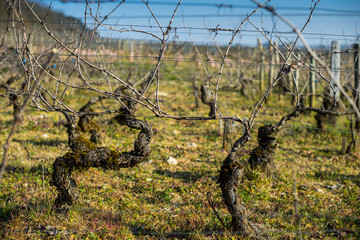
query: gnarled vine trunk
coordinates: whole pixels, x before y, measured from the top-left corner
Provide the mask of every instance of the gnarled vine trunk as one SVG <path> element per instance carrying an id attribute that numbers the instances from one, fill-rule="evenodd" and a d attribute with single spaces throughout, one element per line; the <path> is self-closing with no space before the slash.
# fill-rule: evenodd
<path id="1" fill-rule="evenodd" d="M 232 219 L 231 226 L 233 231 L 241 235 L 251 236 L 252 237 L 261 236 L 262 234 L 256 226 L 249 222 L 247 215 L 247 211 L 245 207 L 241 202 L 238 192 L 238 188 L 241 182 L 244 175 L 245 167 L 239 160 L 240 155 L 240 151 L 249 140 L 251 136 L 247 130 L 242 137 L 236 141 L 221 167 L 219 178 L 218 182 L 219 182 L 222 193 L 222 198 L 228 209 L 231 215 Z"/>
<path id="2" fill-rule="evenodd" d="M 131 128 L 140 130 L 140 131 L 134 145 L 134 150 L 120 153 L 114 150 L 103 147 L 96 148 L 88 141 L 82 141 L 84 139 L 71 118 L 71 115 L 65 114 L 67 118 L 70 117 L 70 128 L 68 125 L 69 143 L 73 151 L 67 153 L 63 156 L 57 158 L 53 165 L 53 171 L 51 184 L 56 187 L 58 194 L 54 206 L 54 210 L 58 213 L 66 213 L 76 201 L 79 195 L 77 190 L 75 181 L 71 177 L 71 173 L 74 171 L 81 171 L 86 170 L 92 167 L 115 170 L 122 168 L 127 168 L 136 166 L 138 164 L 147 160 L 150 153 L 150 144 L 153 133 L 149 124 L 144 121 L 133 118 L 124 119 L 125 124 Z"/>
<path id="3" fill-rule="evenodd" d="M 268 238 L 267 234 L 260 228 L 248 220 L 246 207 L 241 202 L 238 192 L 242 179 L 246 173 L 246 167 L 239 161 L 240 155 L 240 151 L 250 139 L 249 129 L 246 129 L 244 135 L 235 142 L 230 152 L 223 163 L 221 167 L 218 183 L 219 182 L 222 193 L 222 197 L 231 215 L 232 219 L 231 226 L 233 231 L 245 236 L 259 238 Z M 258 147 L 254 148 L 251 153 L 248 161 L 251 168 L 260 167 L 264 169 L 269 169 L 272 164 L 275 151 L 277 146 L 278 134 L 288 120 L 298 116 L 304 110 L 300 109 L 296 109 L 295 111 L 283 117 L 276 126 L 271 125 L 266 125 L 259 128 L 258 133 Z"/>

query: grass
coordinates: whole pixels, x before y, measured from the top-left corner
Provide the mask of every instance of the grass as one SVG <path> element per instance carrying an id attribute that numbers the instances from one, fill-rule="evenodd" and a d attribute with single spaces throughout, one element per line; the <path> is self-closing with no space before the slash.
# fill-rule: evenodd
<path id="1" fill-rule="evenodd" d="M 56 194 L 55 189 L 49 185 L 54 159 L 68 152 L 66 131 L 61 123 L 63 117 L 59 114 L 28 111 L 21 128 L 17 131 L 11 147 L 7 170 L 0 188 L 0 237 L 4 239 L 143 239 L 174 238 L 205 239 L 234 239 L 238 238 L 223 226 L 214 213 L 207 197 L 210 192 L 214 206 L 225 224 L 229 225 L 231 219 L 221 199 L 221 193 L 217 181 L 219 169 L 232 144 L 222 150 L 222 138 L 218 121 L 179 121 L 155 118 L 144 109 L 139 109 L 138 116 L 152 124 L 155 133 L 150 161 L 133 168 L 116 171 L 105 171 L 98 169 L 72 173 L 81 194 L 79 201 L 65 217 L 52 214 L 51 210 Z M 249 211 L 251 221 L 264 225 L 274 239 L 295 239 L 301 232 L 303 239 L 360 239 L 360 154 L 339 155 L 342 137 L 351 137 L 341 132 L 345 127 L 346 118 L 339 118 L 337 127 L 332 127 L 335 131 L 316 132 L 312 127 L 316 124 L 311 114 L 304 115 L 289 123 L 282 134 L 276 156 L 277 173 L 275 177 L 269 177 L 259 172 L 253 172 L 250 179 L 244 179 L 239 191 L 242 201 Z M 206 116 L 209 108 L 203 105 L 195 109 L 190 85 L 187 81 L 178 87 L 178 79 L 174 76 L 163 85 L 162 91 L 168 93 L 162 106 L 171 114 L 178 115 Z M 121 151 L 131 151 L 137 131 L 118 126 L 104 123 L 109 116 L 102 116 L 96 120 L 101 124 L 104 138 L 102 145 Z M 291 111 L 287 97 L 279 101 L 275 95 L 268 102 L 259 116 L 252 134 L 252 139 L 245 147 L 244 154 L 249 153 L 256 144 L 256 130 L 262 123 L 279 121 L 282 116 Z M 221 91 L 221 101 L 226 102 L 227 115 L 248 116 L 255 100 L 245 99 L 235 91 Z M 11 126 L 11 111 L 3 111 L 0 117 L 1 126 L 0 143 L 4 142 Z M 74 91 L 67 97 L 80 101 L 69 101 L 75 109 L 85 103 L 87 98 Z M 294 185 L 298 194 L 298 208 L 300 216 L 295 215 Z M 232 143 L 242 134 L 239 126 L 232 135 Z M 169 165 L 165 160 L 171 156 L 180 162 L 176 165 Z M 114 103 L 104 100 L 104 107 Z"/>

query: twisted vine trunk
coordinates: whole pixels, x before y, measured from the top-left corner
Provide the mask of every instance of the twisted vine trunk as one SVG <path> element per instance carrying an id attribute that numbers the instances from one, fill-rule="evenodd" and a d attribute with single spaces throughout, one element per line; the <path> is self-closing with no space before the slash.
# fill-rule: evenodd
<path id="1" fill-rule="evenodd" d="M 228 155 L 221 166 L 219 178 L 218 182 L 220 185 L 223 200 L 227 207 L 232 219 L 231 223 L 232 231 L 247 237 L 265 239 L 269 238 L 264 230 L 248 220 L 248 212 L 245 207 L 241 202 L 238 190 L 245 174 L 245 167 L 239 160 L 241 156 L 240 151 L 250 139 L 249 129 L 247 128 L 243 136 L 236 141 Z M 276 126 L 271 125 L 266 125 L 259 128 L 258 133 L 258 147 L 254 148 L 251 153 L 248 161 L 251 168 L 261 167 L 262 168 L 268 169 L 271 164 L 276 150 L 279 133 L 288 120 L 298 116 L 304 109 L 296 109 L 295 111 L 283 117 Z"/>
<path id="2" fill-rule="evenodd" d="M 220 169 L 219 182 L 222 193 L 222 198 L 228 209 L 231 215 L 232 219 L 231 226 L 233 231 L 241 235 L 252 236 L 260 236 L 261 234 L 258 228 L 249 222 L 247 215 L 247 211 L 245 207 L 241 202 L 238 192 L 238 188 L 241 182 L 244 175 L 245 168 L 239 160 L 240 155 L 240 151 L 244 146 L 250 139 L 250 135 L 247 130 L 244 135 L 239 139 L 235 143 Z"/>
<path id="3" fill-rule="evenodd" d="M 91 142 L 84 142 L 81 134 L 76 129 L 68 128 L 69 134 L 69 142 L 73 151 L 67 153 L 63 156 L 57 158 L 53 165 L 53 173 L 51 183 L 51 185 L 55 186 L 58 192 L 53 209 L 58 213 L 66 213 L 76 201 L 79 195 L 75 182 L 71 177 L 72 171 L 80 171 L 87 170 L 92 167 L 115 170 L 122 168 L 127 168 L 136 166 L 138 164 L 147 160 L 150 153 L 150 144 L 153 134 L 151 127 L 144 121 L 133 118 L 127 118 L 124 122 L 128 127 L 140 130 L 140 132 L 134 144 L 134 150 L 120 153 L 114 150 L 103 147 L 94 148 L 94 145 L 87 145 Z"/>

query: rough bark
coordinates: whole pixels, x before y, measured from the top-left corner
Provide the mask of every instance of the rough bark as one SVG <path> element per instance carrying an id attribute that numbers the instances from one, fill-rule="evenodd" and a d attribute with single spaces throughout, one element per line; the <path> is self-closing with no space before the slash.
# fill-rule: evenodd
<path id="1" fill-rule="evenodd" d="M 74 152 L 85 152 L 90 151 L 96 149 L 96 148 L 95 144 L 86 139 L 81 133 L 81 131 L 79 127 L 78 127 L 76 123 L 76 119 L 75 115 L 65 112 L 63 112 L 66 118 L 67 122 L 65 126 L 67 130 L 68 138 L 68 142 L 69 146 L 73 153 Z"/>
<path id="2" fill-rule="evenodd" d="M 202 85 L 201 88 L 201 98 L 202 102 L 210 107 L 209 117 L 214 117 L 215 115 L 215 105 L 214 101 L 213 101 L 211 96 L 211 92 L 208 85 Z"/>
<path id="3" fill-rule="evenodd" d="M 74 171 L 81 171 L 89 169 L 91 167 L 101 168 L 105 170 L 117 170 L 121 168 L 127 168 L 136 166 L 138 164 L 147 160 L 150 153 L 150 144 L 153 133 L 151 127 L 144 121 L 133 118 L 128 118 L 124 120 L 126 125 L 131 128 L 141 130 L 134 144 L 134 150 L 120 153 L 114 150 L 103 147 L 95 148 L 91 147 L 87 144 L 81 145 L 84 142 L 76 143 L 76 139 L 78 139 L 77 133 L 71 132 L 72 129 L 69 130 L 69 144 L 72 140 L 72 152 L 68 152 L 63 156 L 57 158 L 53 165 L 53 172 L 51 184 L 56 187 L 58 194 L 53 209 L 58 213 L 66 213 L 76 201 L 79 195 L 77 190 L 75 181 L 71 177 L 71 173 Z"/>
<path id="4" fill-rule="evenodd" d="M 291 120 L 293 118 L 297 117 L 300 113 L 304 112 L 303 108 L 298 108 L 293 112 L 283 117 L 275 126 L 271 124 L 259 127 L 257 136 L 258 142 L 258 146 L 253 149 L 250 154 L 248 162 L 252 170 L 258 168 L 264 172 L 270 175 L 274 173 L 275 169 L 275 165 L 273 161 L 277 147 L 278 141 L 278 137 L 287 121 Z"/>
<path id="5" fill-rule="evenodd" d="M 221 167 L 218 183 L 219 182 L 222 193 L 222 197 L 231 215 L 232 219 L 231 226 L 233 231 L 241 235 L 253 238 L 269 238 L 264 230 L 249 221 L 247 215 L 247 211 L 244 205 L 240 203 L 240 198 L 238 191 L 243 177 L 246 173 L 246 168 L 243 163 L 240 162 L 240 151 L 249 140 L 250 136 L 249 129 L 247 128 L 243 136 L 235 142 L 229 154 L 226 158 Z M 270 125 L 266 125 L 259 128 L 258 137 L 259 146 L 254 149 L 251 153 L 248 161 L 251 168 L 261 167 L 267 169 L 272 165 L 274 155 L 277 145 L 278 134 L 286 123 L 286 122 L 299 115 L 304 110 L 300 109 L 296 109 L 295 111 L 283 117 L 276 126 Z"/>
<path id="6" fill-rule="evenodd" d="M 19 111 L 21 106 L 20 99 L 20 95 L 16 93 L 12 92 L 9 92 L 9 99 L 11 103 L 13 106 L 13 116 L 17 115 Z M 22 118 L 18 120 L 21 121 L 18 123 L 22 123 L 23 121 L 23 116 L 20 117 Z"/>
<path id="7" fill-rule="evenodd" d="M 82 115 L 79 119 L 78 124 L 80 131 L 85 133 L 89 132 L 91 134 L 90 141 L 95 144 L 99 143 L 99 142 L 101 138 L 101 131 L 99 125 L 95 122 L 94 117 L 95 116 L 91 115 L 85 114 L 86 115 Z M 104 97 L 99 96 L 97 97 L 92 97 L 87 104 L 82 107 L 79 111 L 82 112 L 93 112 L 92 106 L 98 102 L 104 99 Z"/>
<path id="8" fill-rule="evenodd" d="M 275 154 L 275 151 L 277 147 L 278 138 L 277 137 L 278 131 L 276 127 L 270 124 L 263 126 L 259 127 L 257 136 L 258 142 L 258 146 L 251 151 L 250 156 L 248 161 L 251 168 L 252 169 L 260 168 L 265 172 L 269 174 L 273 173 L 273 158 Z"/>
<path id="9" fill-rule="evenodd" d="M 4 89 L 6 93 L 6 94 L 3 95 L 7 95 L 11 104 L 13 105 L 13 114 L 14 118 L 15 116 L 19 111 L 21 106 L 20 99 L 26 87 L 27 85 L 28 87 L 27 81 L 23 81 L 20 85 L 20 86 L 11 87 L 12 84 L 16 81 L 21 79 L 21 77 L 19 77 L 23 74 L 17 74 L 13 73 L 7 80 L 0 84 L 0 88 Z M 23 120 L 23 116 L 22 115 L 20 120 L 19 118 L 19 120 L 21 124 Z"/>
<path id="10" fill-rule="evenodd" d="M 244 146 L 250 138 L 250 134 L 247 130 L 244 135 L 239 139 L 235 143 L 232 148 L 230 152 L 221 166 L 219 178 L 218 182 L 220 185 L 223 200 L 227 207 L 231 215 L 232 219 L 231 225 L 232 231 L 238 233 L 239 235 L 243 235 L 251 237 L 260 237 L 264 235 L 259 228 L 253 224 L 248 220 L 248 213 L 244 205 L 241 203 L 240 198 L 238 193 L 238 189 L 244 175 L 245 167 L 239 160 L 240 155 L 240 151 Z"/>
<path id="11" fill-rule="evenodd" d="M 329 115 L 324 112 L 318 112 L 315 117 L 315 119 L 317 123 L 317 128 L 320 129 L 324 129 L 326 123 L 333 125 L 336 123 L 336 116 L 334 115 Z M 338 107 L 338 106 L 337 102 L 335 98 L 330 96 L 327 90 L 326 90 L 321 108 L 321 109 L 326 110 L 331 110 L 336 111 Z"/>

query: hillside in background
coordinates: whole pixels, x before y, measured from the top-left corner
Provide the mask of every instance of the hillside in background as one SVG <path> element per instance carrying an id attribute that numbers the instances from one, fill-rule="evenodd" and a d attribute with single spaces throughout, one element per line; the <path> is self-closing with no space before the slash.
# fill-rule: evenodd
<path id="1" fill-rule="evenodd" d="M 31 6 L 41 19 L 43 19 L 47 26 L 53 33 L 68 36 L 69 34 L 78 33 L 83 30 L 84 24 L 79 20 L 73 17 L 67 16 L 63 13 L 52 10 L 49 6 L 42 5 L 38 3 L 30 1 Z M 29 34 L 32 31 L 36 31 L 36 36 L 39 37 L 46 33 L 42 30 L 38 31 L 37 29 L 41 29 L 41 25 L 33 15 L 27 6 L 21 1 L 20 6 L 17 6 L 23 16 L 24 24 Z M 0 31 L 4 32 L 7 27 L 8 23 L 8 13 L 6 1 L 0 1 Z M 16 21 L 15 24 L 19 24 Z"/>

